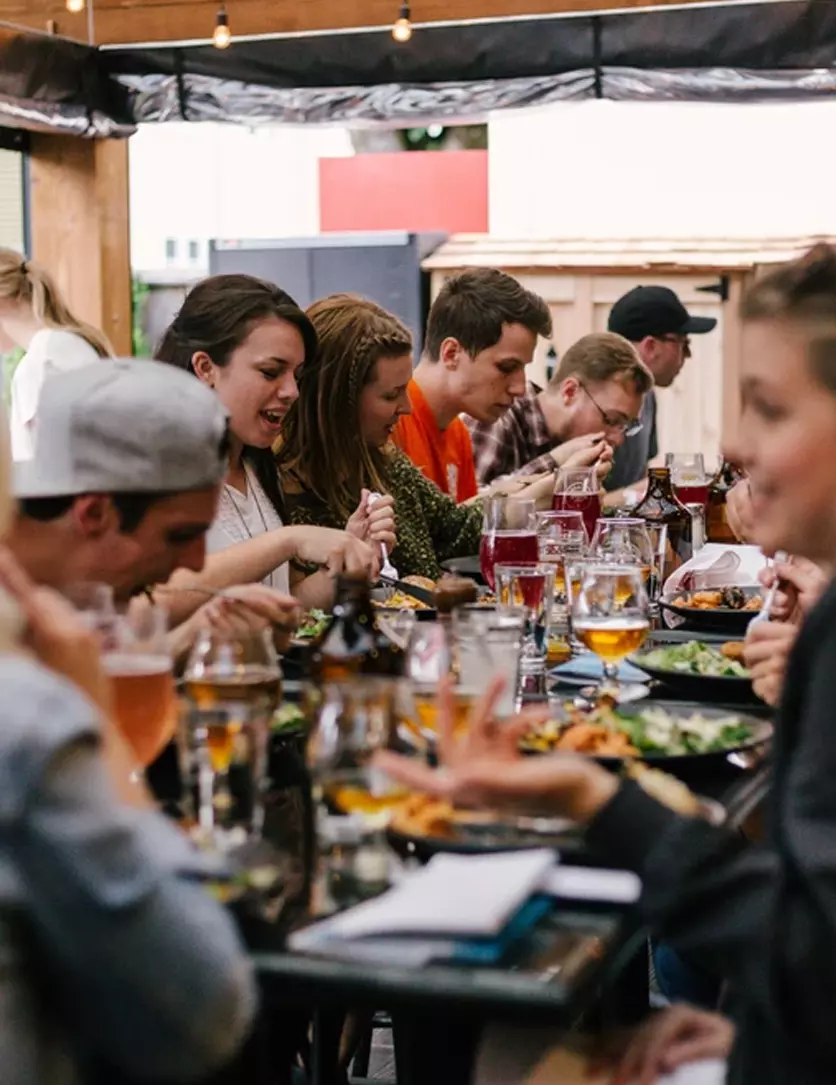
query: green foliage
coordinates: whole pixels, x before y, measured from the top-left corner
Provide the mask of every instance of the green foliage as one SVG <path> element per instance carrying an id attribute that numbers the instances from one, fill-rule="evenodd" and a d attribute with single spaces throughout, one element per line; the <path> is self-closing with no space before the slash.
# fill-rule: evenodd
<path id="1" fill-rule="evenodd" d="M 150 357 L 153 348 L 145 334 L 143 326 L 147 301 L 150 294 L 150 286 L 133 275 L 132 280 L 132 352 L 135 357 Z"/>

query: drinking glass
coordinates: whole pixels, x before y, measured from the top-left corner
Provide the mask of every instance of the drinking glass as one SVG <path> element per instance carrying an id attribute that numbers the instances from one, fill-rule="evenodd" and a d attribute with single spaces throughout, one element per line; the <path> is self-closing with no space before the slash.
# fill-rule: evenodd
<path id="1" fill-rule="evenodd" d="M 587 468 L 565 468 L 560 470 L 554 494 L 553 504 L 554 510 L 564 510 L 581 512 L 587 536 L 591 538 L 594 533 L 596 521 L 601 515 L 600 484 L 595 467 Z"/>
<path id="2" fill-rule="evenodd" d="M 164 608 L 141 602 L 123 615 L 106 613 L 107 627 L 96 626 L 102 637 L 102 666 L 110 681 L 115 720 L 119 729 L 134 751 L 139 765 L 145 767 L 151 763 L 172 738 L 176 727 L 177 708 L 174 690 L 172 658 L 167 639 L 168 617 Z"/>
<path id="3" fill-rule="evenodd" d="M 480 547 L 480 565 L 483 577 L 491 590 L 495 591 L 494 567 L 498 562 L 538 562 L 538 545 L 536 532 L 532 520 L 536 505 L 533 500 L 502 496 L 496 496 L 485 499 L 482 535 Z"/>
<path id="4" fill-rule="evenodd" d="M 408 644 L 406 670 L 411 686 L 412 701 L 410 715 L 420 730 L 432 733 L 433 738 L 437 729 L 437 698 L 439 682 L 452 671 L 451 645 L 448 640 L 445 622 L 418 622 L 413 628 Z M 464 709 L 462 715 L 466 718 L 467 713 Z"/>
<path id="5" fill-rule="evenodd" d="M 62 594 L 73 606 L 78 614 L 87 626 L 95 631 L 108 633 L 116 617 L 116 612 L 113 588 L 109 585 L 101 582 L 85 582 L 73 582 L 64 588 Z"/>
<path id="6" fill-rule="evenodd" d="M 494 610 L 476 606 L 464 606 L 454 609 L 452 622 L 454 645 L 455 666 L 461 694 L 474 698 L 484 693 L 493 679 L 499 676 L 504 679 L 504 686 L 494 710 L 497 718 L 507 718 L 515 714 L 519 677 L 521 649 L 525 630 L 526 612 L 522 607 L 503 606 Z"/>
<path id="7" fill-rule="evenodd" d="M 555 573 L 555 597 L 559 598 L 565 595 L 564 565 L 567 556 L 583 555 L 588 544 L 588 540 L 581 513 L 568 510 L 552 511 L 534 513 L 534 520 L 538 541 L 538 555 L 540 563 L 553 565 Z"/>
<path id="8" fill-rule="evenodd" d="M 520 658 L 520 670 L 524 675 L 544 671 L 547 652 L 547 638 L 550 622 L 555 580 L 554 567 L 546 564 L 522 565 L 498 564 L 495 569 L 497 585 L 497 597 L 500 608 L 508 607 L 523 608 L 526 618 L 526 631 Z"/>
<path id="9" fill-rule="evenodd" d="M 642 568 L 646 589 L 652 597 L 655 593 L 658 580 L 653 544 L 645 522 L 638 518 L 628 518 L 603 518 L 598 520 L 590 551 L 592 558 L 612 564 L 638 565 Z"/>
<path id="10" fill-rule="evenodd" d="M 199 634 L 184 671 L 184 693 L 190 705 L 187 731 L 188 747 L 195 752 L 200 826 L 224 849 L 242 836 L 260 836 L 263 823 L 262 795 L 265 781 L 269 724 L 280 697 L 282 673 L 270 631 L 239 633 L 206 629 Z"/>
<path id="11" fill-rule="evenodd" d="M 641 567 L 618 564 L 602 564 L 592 563 L 581 568 L 577 591 L 573 595 L 573 629 L 579 640 L 602 660 L 604 678 L 597 692 L 618 692 L 618 665 L 620 661 L 638 649 L 647 637 L 649 629 L 648 601 Z"/>
<path id="12" fill-rule="evenodd" d="M 678 500 L 685 505 L 694 504 L 707 505 L 710 479 L 706 473 L 703 453 L 686 454 L 667 453 L 665 463 L 671 474 L 671 478 Z"/>

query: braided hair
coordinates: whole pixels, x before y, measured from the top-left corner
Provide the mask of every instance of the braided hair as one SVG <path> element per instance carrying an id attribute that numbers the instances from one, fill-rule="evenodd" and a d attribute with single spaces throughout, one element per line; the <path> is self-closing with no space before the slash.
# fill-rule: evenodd
<path id="1" fill-rule="evenodd" d="M 276 452 L 280 475 L 320 499 L 340 520 L 347 521 L 360 499 L 362 489 L 386 490 L 387 465 L 392 450 L 372 448 L 363 440 L 359 415 L 359 402 L 362 389 L 374 380 L 378 360 L 412 353 L 412 336 L 400 320 L 370 300 L 347 294 L 336 294 L 316 302 L 306 311 L 318 338 L 316 364 L 303 367 L 298 381 L 299 397 L 285 418 Z"/>

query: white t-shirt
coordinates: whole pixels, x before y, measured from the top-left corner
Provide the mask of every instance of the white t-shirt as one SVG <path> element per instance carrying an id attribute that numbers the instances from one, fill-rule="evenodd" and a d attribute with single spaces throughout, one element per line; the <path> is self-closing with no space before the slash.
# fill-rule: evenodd
<path id="1" fill-rule="evenodd" d="M 84 338 L 72 332 L 54 329 L 42 329 L 33 336 L 27 352 L 19 362 L 12 381 L 10 429 L 13 459 L 18 460 L 32 459 L 34 452 L 34 425 L 43 383 L 52 374 L 65 372 L 101 361 L 100 355 Z"/>
<path id="2" fill-rule="evenodd" d="M 251 467 L 245 463 L 244 468 L 247 481 L 247 493 L 243 494 L 234 487 L 227 484 L 223 486 L 216 518 L 209 530 L 206 539 L 207 553 L 211 554 L 284 526 L 272 503 L 264 491 Z M 284 563 L 265 577 L 261 583 L 289 595 L 289 563 Z"/>

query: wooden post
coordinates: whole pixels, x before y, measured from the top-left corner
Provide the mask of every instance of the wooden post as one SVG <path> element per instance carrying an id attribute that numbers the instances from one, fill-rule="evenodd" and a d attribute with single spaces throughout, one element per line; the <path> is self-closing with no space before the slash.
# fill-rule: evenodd
<path id="1" fill-rule="evenodd" d="M 54 276 L 73 313 L 104 331 L 118 355 L 131 355 L 132 338 L 131 285 L 129 235 L 128 149 L 126 140 L 88 140 L 73 136 L 32 134 L 30 149 L 31 218 L 32 258 L 46 267 Z"/>

